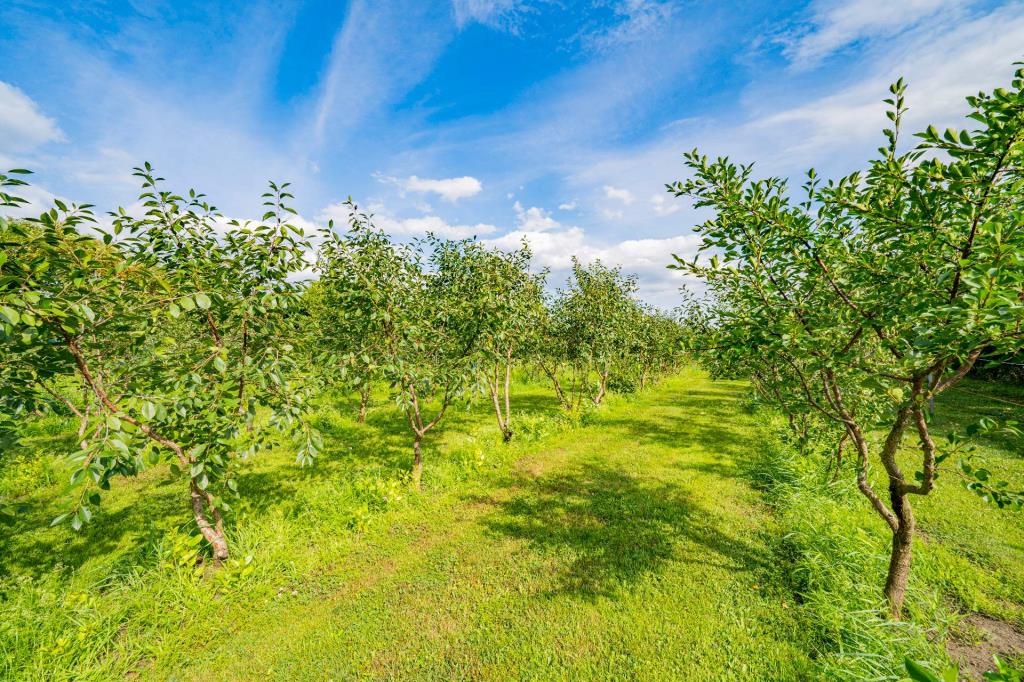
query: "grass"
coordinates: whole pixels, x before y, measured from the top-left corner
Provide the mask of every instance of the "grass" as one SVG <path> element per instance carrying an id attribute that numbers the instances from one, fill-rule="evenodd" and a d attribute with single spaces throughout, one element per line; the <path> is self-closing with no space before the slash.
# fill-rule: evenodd
<path id="1" fill-rule="evenodd" d="M 825 454 L 801 456 L 784 440 L 781 419 L 768 426 L 763 456 L 750 473 L 772 503 L 778 522 L 785 530 L 778 553 L 785 558 L 791 589 L 800 596 L 804 613 L 816 634 L 813 646 L 822 675 L 835 679 L 880 680 L 900 679 L 904 655 L 928 662 L 936 672 L 949 664 L 945 648 L 951 638 L 973 644 L 980 640 L 965 619 L 972 613 L 986 614 L 1024 628 L 1024 514 L 987 505 L 957 482 L 952 460 L 944 468 L 936 489 L 928 497 L 912 499 L 918 528 L 906 608 L 907 622 L 897 623 L 877 617 L 883 606 L 881 592 L 888 560 L 889 531 L 857 490 L 850 464 L 837 484 L 828 483 Z M 938 403 L 932 427 L 937 436 L 961 430 L 983 416 L 1009 418 L 1019 415 L 1024 396 L 1022 389 L 995 383 L 967 381 Z M 976 455 L 999 477 L 1013 482 L 1017 490 L 1024 486 L 1024 461 L 1021 442 L 1002 433 L 979 438 Z M 909 437 L 899 459 L 904 472 L 920 469 L 920 456 Z M 885 490 L 884 474 L 876 463 L 871 477 L 876 490 Z M 879 446 L 883 433 L 874 433 L 874 447 Z"/>
<path id="2" fill-rule="evenodd" d="M 20 496 L 30 511 L 0 529 L 0 679 L 58 680 L 159 679 L 328 679 L 717 680 L 895 679 L 904 651 L 935 665 L 943 662 L 942 639 L 956 631 L 958 614 L 975 610 L 1020 623 L 1024 592 L 1020 515 L 990 509 L 951 481 L 916 508 L 926 540 L 918 543 L 909 601 L 913 622 L 897 626 L 877 618 L 886 539 L 881 523 L 849 488 L 822 486 L 821 459 L 797 456 L 759 415 L 744 408 L 744 384 L 712 381 L 689 369 L 641 395 L 619 396 L 574 424 L 560 417 L 549 387 L 525 381 L 517 395 L 517 443 L 504 447 L 486 402 L 452 413 L 426 441 L 424 491 L 409 491 L 409 430 L 393 406 L 378 400 L 365 425 L 355 423 L 356 404 L 347 397 L 326 397 L 315 418 L 328 446 L 315 469 L 298 470 L 284 448 L 245 462 L 229 531 L 234 556 L 229 565 L 206 575 L 196 570 L 183 486 L 159 467 L 114 486 L 96 520 L 81 533 L 46 526 L 68 496 L 64 465 L 44 453 L 67 447 L 70 424 L 49 417 L 25 426 L 27 447 L 0 462 L 0 493 Z M 939 413 L 939 430 L 994 404 L 992 395 L 1018 400 L 992 384 L 967 385 L 987 398 L 959 391 Z M 994 437 L 982 443 L 981 455 L 1019 482 L 1024 468 L 1012 442 Z"/>

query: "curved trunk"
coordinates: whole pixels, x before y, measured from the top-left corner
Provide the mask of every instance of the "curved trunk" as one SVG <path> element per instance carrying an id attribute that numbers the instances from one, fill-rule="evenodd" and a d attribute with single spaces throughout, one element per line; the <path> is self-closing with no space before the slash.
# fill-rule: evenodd
<path id="1" fill-rule="evenodd" d="M 218 566 L 229 558 L 229 550 L 221 516 L 218 510 L 212 504 L 212 496 L 200 489 L 194 478 L 190 483 L 190 490 L 191 504 L 196 525 L 204 539 L 211 545 L 215 562 Z M 206 511 L 207 506 L 216 520 L 211 523 Z"/>
<path id="2" fill-rule="evenodd" d="M 843 458 L 845 446 L 849 438 L 849 431 L 844 431 L 838 443 L 834 460 L 835 469 L 832 478 L 832 482 L 837 482 L 839 478 L 843 464 Z"/>
<path id="3" fill-rule="evenodd" d="M 607 383 L 609 374 L 608 370 L 603 372 L 599 373 L 599 384 L 597 393 L 593 399 L 594 405 L 600 405 L 606 394 Z"/>
<path id="4" fill-rule="evenodd" d="M 912 544 L 915 522 L 910 503 L 906 494 L 893 490 L 891 499 L 893 509 L 899 521 L 899 527 L 893 532 L 889 566 L 884 593 L 889 604 L 891 617 L 897 620 L 901 618 L 912 559 Z"/>

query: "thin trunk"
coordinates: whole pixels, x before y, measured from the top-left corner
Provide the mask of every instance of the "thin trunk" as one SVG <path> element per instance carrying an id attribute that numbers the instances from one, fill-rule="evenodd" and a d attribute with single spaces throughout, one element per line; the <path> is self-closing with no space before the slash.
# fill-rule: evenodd
<path id="1" fill-rule="evenodd" d="M 541 365 L 542 369 L 552 382 L 555 392 L 561 406 L 565 409 L 569 409 L 571 406 L 567 401 L 562 387 L 557 377 L 557 367 L 553 370 L 549 370 L 546 366 Z"/>
<path id="2" fill-rule="evenodd" d="M 360 406 L 358 416 L 358 423 L 364 423 L 365 421 L 370 395 L 369 383 L 364 383 L 360 391 Z"/>
<path id="3" fill-rule="evenodd" d="M 425 434 L 438 424 L 443 417 L 451 400 L 450 387 L 446 387 L 439 411 L 430 422 L 424 422 L 417 394 L 414 386 L 410 382 L 406 388 L 409 393 L 411 406 L 406 410 L 410 426 L 415 435 L 413 447 L 414 453 L 413 472 L 413 482 L 417 490 L 421 489 L 422 469 L 422 462 L 421 445 Z"/>
<path id="4" fill-rule="evenodd" d="M 891 555 L 884 593 L 890 609 L 890 616 L 897 621 L 901 617 L 911 562 L 911 548 L 914 529 L 914 519 L 911 506 L 907 496 L 904 476 L 896 460 L 897 452 L 913 411 L 913 405 L 917 397 L 916 390 L 909 403 L 900 409 L 884 443 L 880 456 L 889 480 L 891 518 L 895 518 L 895 524 L 890 523 L 892 534 Z"/>
<path id="5" fill-rule="evenodd" d="M 838 481 L 841 471 L 843 463 L 843 458 L 845 446 L 849 438 L 849 432 L 845 430 L 842 436 L 838 443 L 834 460 L 835 470 L 832 477 L 832 481 L 834 482 Z"/>
<path id="6" fill-rule="evenodd" d="M 422 464 L 421 445 L 423 437 L 423 434 L 417 431 L 415 437 L 413 447 L 414 454 L 413 477 L 413 481 L 414 485 L 417 490 L 421 489 L 422 469 Z"/>
<path id="7" fill-rule="evenodd" d="M 137 428 L 149 439 L 173 452 L 183 470 L 189 470 L 194 462 L 185 452 L 181 445 L 161 435 L 146 423 L 135 418 L 121 409 L 119 405 L 112 400 L 102 385 L 96 380 L 76 339 L 65 333 L 65 339 L 68 349 L 72 355 L 84 383 L 97 398 L 100 411 L 105 410 Z M 213 548 L 215 562 L 219 564 L 228 558 L 229 552 L 220 512 L 213 504 L 213 497 L 201 490 L 194 479 L 190 479 L 190 497 L 194 518 L 200 532 Z M 211 524 L 206 512 L 207 505 L 214 516 L 215 524 Z"/>
<path id="8" fill-rule="evenodd" d="M 84 412 L 80 416 L 80 421 L 77 436 L 80 440 L 83 438 L 88 429 L 89 423 L 89 417 L 92 405 L 86 404 Z"/>
<path id="9" fill-rule="evenodd" d="M 504 391 L 505 415 L 505 432 L 504 439 L 506 443 L 511 441 L 513 434 L 511 426 L 511 418 L 510 396 L 512 368 L 512 351 L 510 347 L 507 353 L 506 357 Z"/>
<path id="10" fill-rule="evenodd" d="M 194 478 L 190 483 L 190 490 L 191 504 L 196 524 L 205 540 L 212 546 L 215 562 L 218 565 L 227 560 L 229 556 L 229 550 L 219 510 L 212 506 L 209 495 L 200 489 Z M 215 519 L 215 525 L 211 523 L 205 510 L 209 507 Z"/>
<path id="11" fill-rule="evenodd" d="M 600 405 L 606 393 L 607 382 L 609 374 L 607 370 L 599 373 L 599 385 L 597 394 L 593 399 L 594 405 Z"/>
<path id="12" fill-rule="evenodd" d="M 487 378 L 487 382 L 498 425 L 502 435 L 504 443 L 509 443 L 514 435 L 511 429 L 510 391 L 511 373 L 511 366 L 509 362 L 505 363 L 504 385 L 501 384 L 500 375 L 501 363 L 495 362 L 493 371 Z M 501 406 L 504 402 L 504 410 Z"/>

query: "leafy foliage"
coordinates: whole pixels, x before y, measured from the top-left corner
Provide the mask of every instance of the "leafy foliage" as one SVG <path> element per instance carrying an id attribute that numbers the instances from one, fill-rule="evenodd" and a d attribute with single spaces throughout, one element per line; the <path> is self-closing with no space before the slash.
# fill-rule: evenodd
<path id="1" fill-rule="evenodd" d="M 943 457 L 929 430 L 928 403 L 959 382 L 984 354 L 1005 358 L 1024 347 L 1024 175 L 1024 70 L 1018 70 L 1011 91 L 1000 89 L 968 98 L 974 129 L 942 132 L 930 127 L 919 135 L 922 143 L 908 151 L 900 151 L 901 121 L 906 110 L 904 81 L 890 87 L 887 142 L 866 170 L 826 183 L 810 170 L 800 202 L 791 198 L 785 179 L 754 179 L 753 167 L 737 165 L 725 157 L 712 161 L 694 151 L 685 156 L 694 177 L 669 185 L 670 192 L 715 210 L 715 217 L 696 229 L 703 237 L 702 250 L 715 252 L 707 262 L 677 262 L 676 266 L 704 278 L 715 298 L 713 326 L 716 363 L 751 376 L 762 398 L 774 402 L 793 419 L 812 415 L 832 423 L 855 448 L 859 488 L 893 534 L 892 558 L 885 591 L 895 615 L 900 613 L 910 562 L 914 520 L 909 496 L 931 493 Z M 910 478 L 896 460 L 907 429 L 917 433 L 920 465 Z M 870 483 L 869 468 L 874 460 L 885 468 L 889 498 L 886 502 Z M 879 422 L 885 424 L 885 442 L 875 452 L 866 431 Z"/>

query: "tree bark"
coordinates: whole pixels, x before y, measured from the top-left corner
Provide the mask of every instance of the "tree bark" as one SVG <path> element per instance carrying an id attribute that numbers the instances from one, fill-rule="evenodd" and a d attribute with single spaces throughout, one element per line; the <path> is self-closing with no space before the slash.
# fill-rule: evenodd
<path id="1" fill-rule="evenodd" d="M 557 367 L 553 370 L 549 370 L 547 367 L 542 365 L 542 369 L 552 382 L 555 392 L 561 406 L 565 409 L 569 409 L 571 406 L 567 400 L 560 382 L 557 377 Z"/>
<path id="2" fill-rule="evenodd" d="M 594 405 L 600 405 L 606 393 L 607 382 L 609 374 L 607 370 L 599 373 L 599 384 L 598 391 L 593 399 Z"/>
<path id="3" fill-rule="evenodd" d="M 365 422 L 370 394 L 369 384 L 367 383 L 363 385 L 360 391 L 360 407 L 357 420 L 360 424 Z"/>
<path id="4" fill-rule="evenodd" d="M 216 566 L 229 559 L 229 549 L 223 527 L 222 519 L 218 510 L 212 506 L 210 495 L 201 490 L 194 479 L 190 481 L 190 490 L 191 504 L 195 521 L 204 539 L 211 545 Z M 209 507 L 215 519 L 215 525 L 211 523 L 205 510 Z"/>
<path id="5" fill-rule="evenodd" d="M 414 454 L 413 473 L 412 471 L 414 485 L 417 490 L 421 489 L 422 469 L 421 443 L 424 435 L 416 431 L 413 447 Z"/>
<path id="6" fill-rule="evenodd" d="M 850 436 L 849 432 L 844 430 L 844 431 L 837 445 L 834 462 L 835 466 L 835 470 L 832 478 L 833 482 L 838 481 L 841 471 L 843 463 L 843 458 L 845 446 Z"/>
<path id="7" fill-rule="evenodd" d="M 893 532 L 890 559 L 884 594 L 889 604 L 891 617 L 896 620 L 901 619 L 912 558 L 912 544 L 915 522 L 910 503 L 906 494 L 898 490 L 892 491 L 891 503 L 899 522 L 898 528 Z"/>
<path id="8" fill-rule="evenodd" d="M 160 445 L 169 449 L 174 453 L 182 469 L 189 470 L 195 461 L 187 455 L 181 445 L 161 435 L 146 423 L 135 418 L 122 410 L 118 404 L 114 402 L 93 376 L 83 353 L 74 338 L 65 333 L 66 344 L 74 360 L 84 383 L 98 399 L 100 409 L 116 415 L 122 420 L 138 428 L 146 437 Z M 212 495 L 200 489 L 196 481 L 190 478 L 190 496 L 194 519 L 201 533 L 213 549 L 215 561 L 218 565 L 228 558 L 229 551 L 221 515 L 214 505 Z M 215 520 L 215 524 L 211 524 L 206 512 L 208 506 Z"/>
<path id="9" fill-rule="evenodd" d="M 511 421 L 510 393 L 511 387 L 512 365 L 512 352 L 510 347 L 506 357 L 504 391 L 505 415 L 505 425 L 504 442 L 509 443 L 513 436 Z"/>
<path id="10" fill-rule="evenodd" d="M 500 371 L 500 363 L 495 363 L 492 376 L 487 377 L 487 382 L 499 428 L 502 434 L 504 444 L 512 441 L 513 433 L 511 427 L 510 394 L 511 368 L 510 362 L 505 364 L 505 373 L 503 390 L 501 386 L 499 377 Z M 501 406 L 504 401 L 504 412 Z"/>

